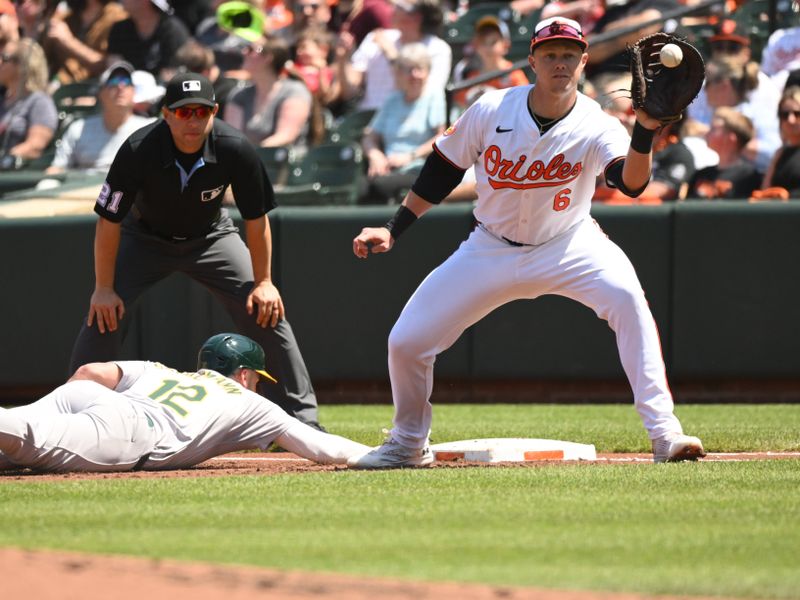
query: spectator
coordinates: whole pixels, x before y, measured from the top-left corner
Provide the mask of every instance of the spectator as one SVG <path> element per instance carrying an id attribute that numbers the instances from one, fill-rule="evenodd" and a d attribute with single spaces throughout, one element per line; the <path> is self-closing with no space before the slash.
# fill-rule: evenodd
<path id="1" fill-rule="evenodd" d="M 41 45 L 43 42 L 44 34 L 48 20 L 54 11 L 48 9 L 46 0 L 17 0 L 17 15 L 21 37 L 32 39 Z"/>
<path id="2" fill-rule="evenodd" d="M 450 78 L 452 52 L 449 45 L 436 35 L 442 23 L 443 15 L 439 0 L 395 0 L 395 10 L 393 14 L 394 29 L 378 29 L 370 32 L 353 53 L 354 36 L 348 32 L 342 32 L 337 42 L 336 53 L 336 72 L 333 85 L 333 96 L 343 101 L 363 95 L 358 104 L 358 109 L 378 109 L 396 88 L 392 66 L 402 45 L 418 42 L 424 44 L 430 57 L 431 67 L 427 82 L 428 89 L 442 94 Z"/>
<path id="3" fill-rule="evenodd" d="M 16 10 L 14 4 L 9 0 L 0 0 L 0 52 L 6 42 L 19 40 L 19 23 Z"/>
<path id="4" fill-rule="evenodd" d="M 213 85 L 220 114 L 223 114 L 230 94 L 235 88 L 244 85 L 243 81 L 223 75 L 220 68 L 215 61 L 215 53 L 208 47 L 194 39 L 189 39 L 178 51 L 175 58 L 175 69 L 200 73 L 206 77 Z"/>
<path id="5" fill-rule="evenodd" d="M 675 0 L 617 0 L 613 2 L 606 2 L 605 12 L 597 21 L 594 28 L 594 34 L 618 31 L 631 26 L 641 25 L 638 29 L 605 42 L 593 44 L 586 70 L 588 76 L 593 77 L 601 73 L 611 71 L 619 72 L 629 70 L 629 60 L 627 56 L 627 46 L 633 44 L 641 37 L 662 30 L 661 24 L 645 26 L 648 21 L 660 18 L 664 13 L 677 9 L 681 5 Z"/>
<path id="6" fill-rule="evenodd" d="M 123 5 L 130 17 L 113 25 L 109 36 L 108 59 L 109 64 L 123 60 L 133 65 L 135 69 L 149 71 L 157 78 L 161 78 L 161 70 L 169 66 L 178 48 L 190 38 L 189 33 L 185 25 L 171 14 L 171 8 L 168 0 L 123 0 Z"/>
<path id="7" fill-rule="evenodd" d="M 332 21 L 336 31 L 346 31 L 353 36 L 355 48 L 361 43 L 368 33 L 376 29 L 386 29 L 391 27 L 394 8 L 388 0 L 354 0 L 350 1 L 340 0 L 337 5 Z"/>
<path id="8" fill-rule="evenodd" d="M 263 4 L 263 9 L 266 15 L 268 28 L 272 31 L 276 31 L 288 27 L 292 23 L 294 18 L 293 13 L 287 5 L 286 0 L 266 0 Z"/>
<path id="9" fill-rule="evenodd" d="M 242 68 L 243 52 L 248 45 L 263 36 L 266 17 L 263 11 L 259 8 L 257 0 L 251 0 L 230 2 L 223 0 L 216 0 L 215 4 L 216 10 L 215 14 L 204 19 L 198 26 L 195 36 L 197 42 L 213 50 L 213 62 L 221 72 L 237 71 Z M 196 68 L 189 71 L 200 72 Z"/>
<path id="10" fill-rule="evenodd" d="M 544 5 L 540 17 L 542 19 L 558 16 L 573 19 L 579 22 L 585 35 L 592 32 L 605 11 L 605 7 L 607 3 L 602 0 L 554 0 Z M 527 0 L 518 0 L 511 3 L 512 9 L 516 5 L 521 4 Z M 540 4 L 542 0 L 538 0 Z"/>
<path id="11" fill-rule="evenodd" d="M 510 32 L 505 22 L 492 15 L 487 15 L 476 22 L 474 35 L 470 44 L 474 54 L 459 61 L 454 70 L 453 81 L 459 83 L 477 76 L 496 71 L 505 71 L 513 65 L 506 57 L 511 45 Z M 499 89 L 521 85 L 527 85 L 529 81 L 523 70 L 517 69 L 506 74 L 455 93 L 454 98 L 456 104 L 462 112 L 487 89 Z"/>
<path id="12" fill-rule="evenodd" d="M 771 77 L 773 81 L 779 89 L 783 89 L 787 82 L 787 78 L 790 72 L 800 69 L 800 26 L 775 30 L 770 36 L 763 50 L 761 59 L 762 69 L 765 74 Z"/>
<path id="13" fill-rule="evenodd" d="M 780 124 L 780 132 L 783 145 L 775 154 L 763 182 L 762 189 L 753 193 L 756 199 L 778 198 L 776 199 L 800 198 L 800 86 L 790 86 L 783 94 L 779 105 L 778 116 Z"/>
<path id="14" fill-rule="evenodd" d="M 0 164 L 5 168 L 11 168 L 19 165 L 22 161 L 38 158 L 54 137 L 58 122 L 56 108 L 50 96 L 45 92 L 48 80 L 48 71 L 43 49 L 31 38 L 8 42 L 0 55 L 0 84 L 5 90 L 0 110 Z"/>
<path id="15" fill-rule="evenodd" d="M 735 21 L 730 19 L 725 19 L 716 26 L 715 33 L 709 39 L 711 60 L 725 60 L 738 65 L 745 66 L 752 62 L 750 33 Z M 757 73 L 757 85 L 746 94 L 746 101 L 756 106 L 766 106 L 773 107 L 776 111 L 780 95 L 779 89 L 760 68 Z M 705 85 L 695 100 L 688 108 L 688 114 L 690 118 L 708 127 L 714 113 L 714 108 L 709 105 Z M 768 112 L 773 113 L 771 108 Z"/>
<path id="16" fill-rule="evenodd" d="M 592 200 L 616 204 L 629 204 L 634 203 L 659 204 L 665 201 L 682 200 L 687 196 L 690 181 L 695 174 L 694 157 L 682 140 L 684 119 L 666 125 L 657 130 L 652 144 L 653 150 L 652 175 L 645 189 L 634 200 L 623 194 L 619 189 L 608 186 L 602 178 Z"/>
<path id="17" fill-rule="evenodd" d="M 160 110 L 160 102 L 165 93 L 165 88 L 157 82 L 154 76 L 149 71 L 135 70 L 132 75 L 132 80 L 134 88 L 133 110 L 134 114 L 146 117 L 152 117 L 157 116 Z"/>
<path id="18" fill-rule="evenodd" d="M 443 96 L 426 89 L 426 81 L 430 72 L 431 61 L 423 44 L 408 44 L 401 48 L 394 66 L 397 91 L 391 94 L 377 113 L 365 132 L 363 147 L 369 163 L 368 171 L 369 183 L 367 202 L 384 204 L 399 202 L 415 180 L 427 156 L 432 150 L 433 141 L 445 130 L 445 109 Z"/>
<path id="19" fill-rule="evenodd" d="M 95 77 L 101 73 L 105 64 L 109 35 L 113 24 L 127 18 L 127 14 L 119 3 L 108 0 L 67 0 L 68 11 L 62 18 L 56 17 L 52 19 L 44 35 L 44 48 L 49 60 L 51 70 L 61 84 L 81 81 Z"/>
<path id="20" fill-rule="evenodd" d="M 72 122 L 66 130 L 57 148 L 55 158 L 51 166 L 46 170 L 46 174 L 57 174 L 69 170 L 108 170 L 117 152 L 127 138 L 135 131 L 153 121 L 154 119 L 134 115 L 134 100 L 133 67 L 127 63 L 115 63 L 101 75 L 98 102 L 102 112 Z"/>
<path id="21" fill-rule="evenodd" d="M 779 129 L 775 117 L 777 110 L 777 103 L 771 104 L 752 93 L 759 85 L 759 65 L 753 61 L 743 64 L 736 58 L 722 57 L 711 60 L 706 67 L 706 79 L 705 88 L 709 106 L 715 109 L 724 106 L 733 107 L 752 120 L 755 130 L 755 136 L 747 145 L 743 154 L 746 159 L 753 163 L 761 173 L 765 171 L 771 157 L 780 145 Z"/>
<path id="22" fill-rule="evenodd" d="M 254 85 L 234 90 L 230 95 L 223 119 L 241 131 L 256 145 L 269 147 L 293 145 L 301 149 L 305 147 L 309 130 L 309 119 L 312 108 L 312 95 L 303 83 L 287 77 L 283 72 L 289 53 L 286 42 L 274 35 L 268 35 L 248 47 L 243 66 L 250 76 Z"/>
<path id="23" fill-rule="evenodd" d="M 195 32 L 200 22 L 212 14 L 214 1 L 210 0 L 171 0 L 174 15 L 178 19 L 185 25 L 190 32 Z"/>
<path id="24" fill-rule="evenodd" d="M 742 152 L 744 148 L 754 136 L 754 128 L 750 119 L 731 107 L 720 107 L 715 111 L 711 127 L 706 136 L 709 148 L 716 152 L 719 158 L 718 165 L 699 170 L 694 179 L 690 193 L 691 197 L 710 199 L 734 199 L 749 198 L 754 189 L 759 187 L 761 178 L 754 166 L 742 158 Z"/>
<path id="25" fill-rule="evenodd" d="M 289 68 L 294 73 L 304 81 L 310 92 L 324 104 L 329 97 L 331 84 L 333 77 L 333 67 L 329 64 L 327 59 L 332 45 L 332 35 L 327 31 L 319 27 L 310 27 L 298 34 L 295 57 Z"/>
<path id="26" fill-rule="evenodd" d="M 607 72 L 599 75 L 592 80 L 591 86 L 594 91 L 593 98 L 600 104 L 604 111 L 618 118 L 631 135 L 636 118 L 629 91 L 632 79 L 630 73 L 623 73 Z"/>
<path id="27" fill-rule="evenodd" d="M 331 7 L 328 0 L 293 0 L 292 4 L 294 13 L 293 21 L 288 31 L 284 31 L 291 46 L 295 45 L 297 36 L 300 32 L 310 28 L 320 28 L 327 29 L 331 26 L 332 14 Z"/>

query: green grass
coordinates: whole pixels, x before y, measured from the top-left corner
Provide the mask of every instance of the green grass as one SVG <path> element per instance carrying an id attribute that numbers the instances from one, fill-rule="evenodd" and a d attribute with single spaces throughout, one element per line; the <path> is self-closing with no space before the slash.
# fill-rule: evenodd
<path id="1" fill-rule="evenodd" d="M 507 405 L 435 405 L 431 440 L 438 442 L 475 438 L 520 437 L 555 439 L 594 444 L 599 452 L 650 452 L 650 444 L 633 405 Z M 675 410 L 687 433 L 701 437 L 707 450 L 716 452 L 765 451 L 800 451 L 800 404 L 729 405 L 678 405 Z M 334 406 L 321 408 L 321 420 L 331 431 L 368 444 L 378 444 L 382 439 L 380 428 L 391 426 L 392 408 L 388 406 Z"/>
<path id="2" fill-rule="evenodd" d="M 759 462 L 547 466 L 480 469 L 464 468 L 378 472 L 335 471 L 256 477 L 103 480 L 0 483 L 0 546 L 74 550 L 418 579 L 662 594 L 719 595 L 758 598 L 797 598 L 800 582 L 797 555 L 800 544 L 800 469 L 796 460 Z M 599 451 L 647 449 L 646 437 L 631 406 L 443 406 L 435 408 L 434 437 L 438 439 L 515 436 L 556 438 L 595 443 Z M 681 406 L 677 411 L 688 431 L 702 435 L 713 450 L 798 450 L 800 407 L 788 405 L 760 406 Z M 380 440 L 379 427 L 390 424 L 391 408 L 354 406 L 323 408 L 323 421 L 333 431 L 372 443 Z"/>

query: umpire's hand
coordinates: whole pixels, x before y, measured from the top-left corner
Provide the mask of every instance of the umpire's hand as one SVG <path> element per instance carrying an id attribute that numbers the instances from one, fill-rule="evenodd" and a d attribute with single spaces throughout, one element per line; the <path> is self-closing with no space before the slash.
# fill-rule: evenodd
<path id="1" fill-rule="evenodd" d="M 388 252 L 392 248 L 394 241 L 389 231 L 386 227 L 382 227 L 374 228 L 368 227 L 362 229 L 361 233 L 353 240 L 353 250 L 355 255 L 360 258 L 367 258 L 369 252 L 376 253 Z"/>
<path id="2" fill-rule="evenodd" d="M 248 314 L 251 315 L 257 310 L 256 319 L 257 324 L 264 328 L 268 326 L 275 327 L 285 316 L 285 311 L 283 302 L 279 292 L 271 280 L 266 280 L 261 282 L 254 286 L 247 299 L 246 306 Z"/>
<path id="3" fill-rule="evenodd" d="M 117 330 L 119 320 L 123 318 L 125 312 L 124 303 L 112 288 L 96 288 L 91 297 L 87 324 L 90 328 L 96 318 L 98 331 L 102 334 L 107 330 L 112 332 Z"/>

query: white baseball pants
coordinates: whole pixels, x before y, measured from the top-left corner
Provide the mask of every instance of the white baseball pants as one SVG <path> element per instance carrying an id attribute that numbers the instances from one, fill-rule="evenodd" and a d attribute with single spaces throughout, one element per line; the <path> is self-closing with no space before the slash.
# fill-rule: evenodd
<path id="1" fill-rule="evenodd" d="M 132 469 L 142 457 L 151 451 L 157 442 L 157 436 L 151 421 L 124 396 L 92 381 L 74 381 L 63 385 L 33 404 L 11 409 L 0 409 L 0 460 L 0 467 L 22 466 L 44 471 L 122 471 Z"/>
<path id="2" fill-rule="evenodd" d="M 503 304 L 520 299 L 533 299 L 546 294 L 554 294 L 573 299 L 594 310 L 599 317 L 607 321 L 615 333 L 622 365 L 633 390 L 635 406 L 652 440 L 669 432 L 682 433 L 681 425 L 673 413 L 673 399 L 668 386 L 657 329 L 634 268 L 622 250 L 608 238 L 590 217 L 541 246 L 513 246 L 478 227 L 447 260 L 428 275 L 408 301 L 389 336 L 389 367 L 395 410 L 393 437 L 403 445 L 419 449 L 427 443 L 432 419 L 431 395 L 433 386 L 433 369 L 436 356 L 454 343 L 464 330 Z"/>

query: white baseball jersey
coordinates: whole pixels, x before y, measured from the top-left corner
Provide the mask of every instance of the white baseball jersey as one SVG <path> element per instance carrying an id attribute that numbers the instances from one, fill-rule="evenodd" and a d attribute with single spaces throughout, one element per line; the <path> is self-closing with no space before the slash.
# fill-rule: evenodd
<path id="1" fill-rule="evenodd" d="M 410 448 L 423 448 L 428 442 L 432 417 L 431 397 L 435 357 L 451 346 L 466 329 L 505 303 L 552 294 L 570 298 L 592 309 L 616 333 L 620 359 L 634 393 L 634 404 L 651 439 L 682 432 L 668 385 L 656 326 L 632 263 L 589 217 L 596 178 L 616 160 L 625 160 L 631 140 L 619 120 L 603 112 L 597 103 L 579 93 L 574 108 L 542 135 L 528 109 L 528 96 L 531 85 L 487 92 L 434 144 L 442 157 L 463 170 L 474 164 L 479 198 L 473 213 L 481 223 L 446 261 L 429 274 L 407 302 L 389 337 L 388 356 L 395 411 L 392 439 Z"/>
<path id="2" fill-rule="evenodd" d="M 599 104 L 578 92 L 576 105 L 569 113 L 542 136 L 527 107 L 531 85 L 486 92 L 434 143 L 437 150 L 447 161 L 464 170 L 475 164 L 478 198 L 474 215 L 491 234 L 524 244 L 541 245 L 588 217 L 597 177 L 614 161 L 626 157 L 631 139 L 618 119 L 603 112 Z"/>
<path id="3" fill-rule="evenodd" d="M 211 370 L 183 373 L 154 362 L 136 361 L 118 361 L 123 376 L 115 389 L 138 405 L 140 409 L 152 419 L 158 440 L 144 469 L 162 469 L 187 467 L 224 453 L 247 448 L 267 448 L 273 440 L 288 430 L 296 421 L 275 404 L 224 376 Z"/>

